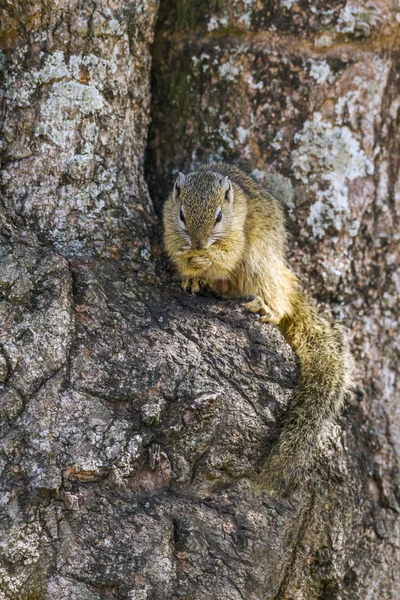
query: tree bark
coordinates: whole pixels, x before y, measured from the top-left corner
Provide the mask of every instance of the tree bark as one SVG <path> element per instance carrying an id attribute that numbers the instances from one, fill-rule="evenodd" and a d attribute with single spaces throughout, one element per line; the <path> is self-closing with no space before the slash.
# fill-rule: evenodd
<path id="1" fill-rule="evenodd" d="M 4 3 L 0 37 L 2 49 L 2 179 L 0 203 L 0 383 L 1 448 L 0 459 L 0 600 L 212 599 L 233 600 L 400 599 L 399 544 L 398 295 L 399 164 L 397 19 L 394 7 L 383 1 L 371 7 L 354 2 L 191 2 L 168 0 L 156 1 L 44 2 Z M 301 487 L 287 499 L 254 492 L 252 476 L 267 454 L 298 378 L 297 359 L 277 330 L 244 313 L 240 302 L 190 297 L 181 291 L 161 253 L 155 215 L 144 177 L 145 149 L 147 178 L 157 213 L 178 169 L 186 172 L 204 160 L 227 159 L 253 173 L 283 201 L 291 233 L 290 260 L 309 294 L 317 299 L 321 312 L 344 321 L 354 357 L 355 391 L 339 421 L 322 432 L 316 463 Z"/>

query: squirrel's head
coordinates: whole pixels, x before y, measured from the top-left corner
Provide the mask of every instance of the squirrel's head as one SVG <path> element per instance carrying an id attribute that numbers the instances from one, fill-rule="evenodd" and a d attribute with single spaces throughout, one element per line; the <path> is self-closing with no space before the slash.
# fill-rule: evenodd
<path id="1" fill-rule="evenodd" d="M 185 176 L 180 172 L 175 183 L 173 191 L 173 198 L 176 216 L 176 224 L 186 242 L 196 249 L 206 248 L 218 240 L 224 238 L 229 232 L 232 224 L 233 210 L 233 187 L 228 177 L 215 172 L 202 170 Z"/>

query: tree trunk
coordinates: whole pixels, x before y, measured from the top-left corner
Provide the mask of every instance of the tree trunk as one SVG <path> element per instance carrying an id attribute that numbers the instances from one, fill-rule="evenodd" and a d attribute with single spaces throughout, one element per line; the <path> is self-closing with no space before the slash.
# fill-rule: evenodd
<path id="1" fill-rule="evenodd" d="M 400 594 L 398 362 L 399 229 L 398 30 L 395 8 L 383 1 L 371 7 L 355 2 L 187 2 L 183 0 L 107 1 L 20 2 L 2 5 L 2 178 L 0 204 L 0 405 L 1 427 L 0 480 L 0 600 L 64 600 L 153 599 L 233 600 L 396 599 Z M 300 488 L 287 499 L 254 492 L 252 476 L 267 454 L 298 378 L 298 361 L 277 330 L 244 313 L 240 302 L 191 297 L 181 291 L 161 253 L 155 215 L 144 178 L 144 156 L 150 114 L 146 175 L 157 213 L 176 173 L 211 159 L 231 160 L 258 178 L 284 202 L 291 236 L 290 262 L 322 312 L 344 322 L 354 356 L 355 391 L 339 421 L 323 432 L 314 467 Z M 150 102 L 151 52 L 153 56 L 151 107 Z"/>

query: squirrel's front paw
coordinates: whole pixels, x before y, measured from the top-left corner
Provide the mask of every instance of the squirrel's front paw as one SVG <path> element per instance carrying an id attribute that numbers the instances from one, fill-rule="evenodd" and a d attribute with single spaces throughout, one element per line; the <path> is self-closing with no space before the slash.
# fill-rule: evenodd
<path id="1" fill-rule="evenodd" d="M 203 254 L 198 254 L 198 250 L 181 250 L 174 255 L 174 260 L 179 264 L 185 265 L 185 269 L 196 271 L 204 270 L 212 265 L 212 260 Z"/>
<path id="2" fill-rule="evenodd" d="M 190 268 L 201 270 L 204 270 L 208 268 L 212 265 L 212 261 L 208 258 L 204 256 L 195 256 L 191 258 L 190 258 L 188 262 Z"/>

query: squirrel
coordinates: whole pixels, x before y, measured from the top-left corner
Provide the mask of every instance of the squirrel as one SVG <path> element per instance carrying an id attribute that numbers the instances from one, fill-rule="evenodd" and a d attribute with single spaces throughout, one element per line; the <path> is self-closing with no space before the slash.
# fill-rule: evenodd
<path id="1" fill-rule="evenodd" d="M 181 276 L 183 288 L 197 294 L 202 286 L 222 297 L 241 297 L 249 300 L 245 305 L 250 311 L 261 313 L 261 321 L 276 324 L 300 359 L 301 375 L 277 439 L 260 471 L 257 484 L 262 489 L 285 493 L 298 485 L 312 459 L 313 451 L 322 428 L 339 412 L 350 389 L 349 354 L 339 323 L 331 324 L 320 317 L 300 288 L 299 281 L 289 268 L 285 256 L 287 236 L 283 211 L 278 200 L 240 169 L 225 163 L 210 163 L 187 175 L 180 173 L 164 206 L 163 217 L 165 250 Z"/>

